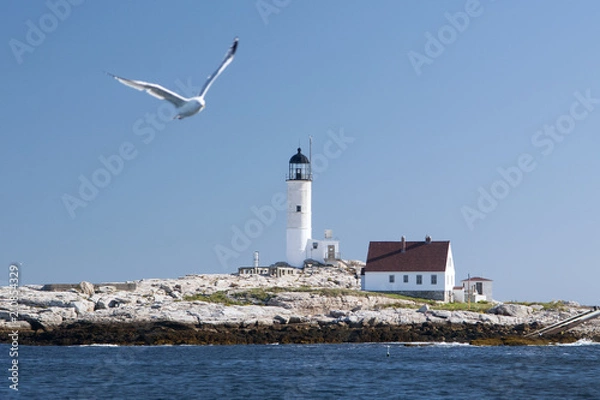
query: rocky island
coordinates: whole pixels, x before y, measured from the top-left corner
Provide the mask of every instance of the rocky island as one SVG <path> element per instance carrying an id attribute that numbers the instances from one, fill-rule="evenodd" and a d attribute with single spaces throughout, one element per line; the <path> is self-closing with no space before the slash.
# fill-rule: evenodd
<path id="1" fill-rule="evenodd" d="M 359 271 L 363 264 L 359 262 L 338 262 L 334 265 L 306 268 L 302 273 L 278 277 L 255 275 L 229 275 L 223 274 L 189 275 L 176 279 L 144 279 L 133 282 L 94 285 L 88 282 L 71 285 L 21 286 L 18 291 L 18 302 L 11 304 L 11 288 L 0 288 L 0 342 L 8 343 L 10 332 L 18 330 L 20 344 L 41 345 L 119 344 L 126 345 L 203 344 L 333 343 L 350 342 L 460 342 L 506 344 L 523 344 L 520 338 L 545 326 L 579 314 L 589 309 L 572 302 L 559 301 L 545 304 L 472 304 L 469 310 L 466 304 L 448 304 L 393 295 L 360 291 Z M 600 319 L 595 319 L 559 335 L 544 337 L 544 342 L 571 342 L 580 339 L 600 340 Z M 12 320 L 15 311 L 19 311 L 17 321 Z"/>

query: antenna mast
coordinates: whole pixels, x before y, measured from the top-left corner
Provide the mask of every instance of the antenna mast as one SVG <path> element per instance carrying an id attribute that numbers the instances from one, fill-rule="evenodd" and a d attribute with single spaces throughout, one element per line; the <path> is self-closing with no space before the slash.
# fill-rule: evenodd
<path id="1" fill-rule="evenodd" d="M 309 176 L 312 181 L 312 136 L 309 135 Z"/>

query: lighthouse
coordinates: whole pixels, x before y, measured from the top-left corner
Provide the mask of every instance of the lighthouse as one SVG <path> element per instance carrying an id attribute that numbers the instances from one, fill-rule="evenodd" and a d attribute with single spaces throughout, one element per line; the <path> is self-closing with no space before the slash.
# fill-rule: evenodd
<path id="1" fill-rule="evenodd" d="M 286 249 L 287 262 L 291 265 L 297 267 L 303 267 L 304 260 L 307 258 L 307 245 L 312 236 L 312 216 L 311 208 L 312 184 L 311 161 L 301 152 L 301 148 L 297 148 L 297 153 L 290 158 L 289 165 L 289 169 L 286 180 L 287 184 L 287 251 Z"/>

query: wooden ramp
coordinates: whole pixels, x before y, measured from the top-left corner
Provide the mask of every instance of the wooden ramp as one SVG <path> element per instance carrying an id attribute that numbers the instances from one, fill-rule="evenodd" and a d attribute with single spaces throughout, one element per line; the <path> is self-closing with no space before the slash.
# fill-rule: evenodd
<path id="1" fill-rule="evenodd" d="M 600 307 L 594 307 L 593 309 L 559 322 L 543 328 L 535 332 L 527 334 L 526 337 L 537 337 L 541 336 L 545 334 L 553 334 L 563 332 L 573 328 L 583 323 L 592 319 L 600 317 Z"/>

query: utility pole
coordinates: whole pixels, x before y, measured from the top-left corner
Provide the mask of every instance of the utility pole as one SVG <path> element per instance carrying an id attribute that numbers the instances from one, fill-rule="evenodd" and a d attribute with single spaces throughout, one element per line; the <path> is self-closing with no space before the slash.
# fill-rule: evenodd
<path id="1" fill-rule="evenodd" d="M 471 289 L 470 276 L 470 272 L 468 275 L 468 289 L 467 293 L 468 297 L 468 310 L 470 310 L 471 302 Z"/>

